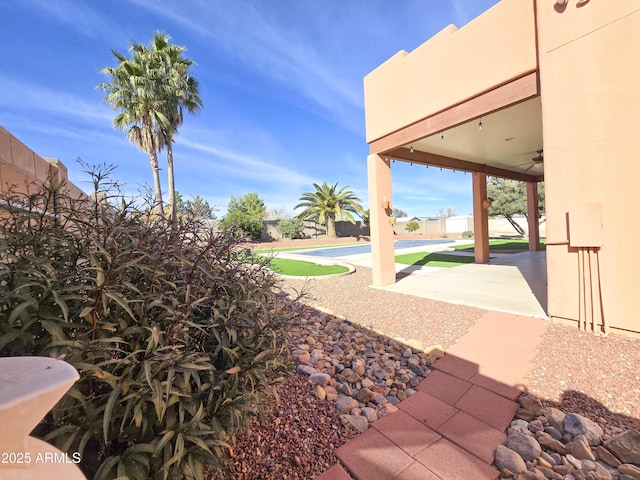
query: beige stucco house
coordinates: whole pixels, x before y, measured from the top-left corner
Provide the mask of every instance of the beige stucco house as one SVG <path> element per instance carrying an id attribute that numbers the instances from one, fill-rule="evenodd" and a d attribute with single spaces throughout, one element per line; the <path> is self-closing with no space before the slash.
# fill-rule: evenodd
<path id="1" fill-rule="evenodd" d="M 365 77 L 366 137 L 371 150 L 368 159 L 374 285 L 387 285 L 395 282 L 393 232 L 384 206 L 393 201 L 391 188 L 392 160 L 439 166 L 472 173 L 476 262 L 489 262 L 486 176 L 504 177 L 527 182 L 529 213 L 530 249 L 538 249 L 536 182 L 545 181 L 547 228 L 548 315 L 554 319 L 570 322 L 593 331 L 640 332 L 638 281 L 640 261 L 635 242 L 640 238 L 640 201 L 637 187 L 640 174 L 640 113 L 640 2 L 627 0 L 503 0 L 461 29 L 449 26 L 410 53 L 400 51 Z"/>

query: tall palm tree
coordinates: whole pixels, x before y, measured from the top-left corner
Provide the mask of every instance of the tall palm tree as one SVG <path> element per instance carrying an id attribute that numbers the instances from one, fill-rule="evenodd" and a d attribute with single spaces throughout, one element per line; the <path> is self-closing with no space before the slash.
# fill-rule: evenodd
<path id="1" fill-rule="evenodd" d="M 155 199 L 158 206 L 162 212 L 162 196 L 157 155 L 158 151 L 162 148 L 163 140 L 159 133 L 159 127 L 167 124 L 168 120 L 162 108 L 162 100 L 158 94 L 160 90 L 157 73 L 146 48 L 139 44 L 133 44 L 130 48 L 131 54 L 130 58 L 112 49 L 112 52 L 118 62 L 116 66 L 102 69 L 102 73 L 108 75 L 110 81 L 97 86 L 107 94 L 103 101 L 111 104 L 114 109 L 119 112 L 112 122 L 114 127 L 127 132 L 127 139 L 138 146 L 141 150 L 149 154 L 154 183 Z"/>
<path id="2" fill-rule="evenodd" d="M 164 144 L 167 148 L 167 164 L 169 200 L 169 213 L 171 220 L 176 220 L 176 196 L 174 176 L 174 166 L 172 145 L 179 126 L 183 123 L 183 112 L 195 113 L 201 109 L 203 104 L 199 94 L 199 82 L 190 75 L 189 67 L 196 64 L 183 56 L 184 47 L 171 44 L 169 36 L 161 32 L 155 32 L 151 44 L 150 52 L 153 56 L 159 76 L 164 82 L 164 89 L 163 94 L 164 100 L 162 108 L 164 114 L 167 119 L 167 123 L 158 127 Z"/>
<path id="3" fill-rule="evenodd" d="M 305 208 L 297 217 L 301 219 L 311 219 L 323 224 L 326 220 L 327 234 L 328 237 L 336 237 L 335 222 L 337 219 L 344 218 L 355 224 L 354 214 L 361 215 L 364 213 L 361 205 L 361 201 L 348 186 L 343 187 L 338 190 L 338 181 L 330 186 L 324 181 L 321 186 L 313 182 L 315 191 L 303 193 L 294 209 Z"/>

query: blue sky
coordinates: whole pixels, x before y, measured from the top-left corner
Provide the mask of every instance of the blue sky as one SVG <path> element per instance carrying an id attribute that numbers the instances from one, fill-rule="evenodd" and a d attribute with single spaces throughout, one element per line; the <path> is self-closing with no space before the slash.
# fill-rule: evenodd
<path id="1" fill-rule="evenodd" d="M 411 51 L 450 23 L 461 27 L 494 4 L 497 0 L 188 0 L 178 2 L 167 0 L 3 0 L 0 4 L 0 44 L 0 124 L 41 156 L 60 158 L 68 168 L 71 181 L 87 190 L 87 177 L 75 160 L 79 157 L 90 164 L 117 164 L 115 176 L 131 194 L 152 181 L 148 156 L 126 141 L 124 134 L 110 127 L 115 113 L 102 99 L 104 94 L 95 87 L 107 79 L 99 70 L 116 64 L 111 49 L 127 54 L 131 42 L 147 43 L 156 29 L 170 34 L 173 43 L 187 47 L 186 56 L 198 63 L 192 73 L 200 82 L 204 109 L 197 115 L 186 118 L 174 145 L 177 190 L 187 198 L 199 194 L 224 213 L 229 198 L 256 191 L 270 209 L 290 215 L 302 192 L 312 190 L 312 181 L 349 185 L 368 207 L 366 160 L 368 152 L 364 130 L 363 77 L 401 49 Z M 471 212 L 471 175 L 396 163 L 392 167 L 394 205 L 413 215 L 434 215 L 439 207 L 453 207 L 460 215 Z M 166 193 L 166 169 L 160 173 Z M 162 167 L 166 162 L 164 151 L 160 156 Z"/>

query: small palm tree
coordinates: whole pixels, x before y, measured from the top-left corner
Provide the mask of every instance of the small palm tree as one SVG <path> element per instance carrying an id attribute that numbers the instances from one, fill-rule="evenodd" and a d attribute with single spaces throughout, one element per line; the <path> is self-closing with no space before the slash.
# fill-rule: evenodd
<path id="1" fill-rule="evenodd" d="M 304 209 L 297 217 L 301 219 L 310 219 L 322 224 L 326 223 L 328 237 L 336 237 L 335 222 L 337 219 L 344 218 L 355 224 L 353 214 L 362 215 L 364 212 L 361 206 L 361 201 L 348 186 L 343 187 L 338 190 L 338 181 L 330 186 L 325 181 L 321 185 L 313 184 L 315 191 L 311 192 L 304 192 L 301 196 L 299 202 L 293 209 L 304 207 Z"/>

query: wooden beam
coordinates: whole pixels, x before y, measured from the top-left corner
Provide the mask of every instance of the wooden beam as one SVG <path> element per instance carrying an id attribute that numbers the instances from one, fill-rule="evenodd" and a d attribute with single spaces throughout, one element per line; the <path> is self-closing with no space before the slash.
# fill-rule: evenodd
<path id="1" fill-rule="evenodd" d="M 475 172 L 484 173 L 490 176 L 529 182 L 536 182 L 543 181 L 543 175 L 530 175 L 484 164 L 467 161 L 425 152 L 415 150 L 412 152 L 404 146 L 385 153 L 385 155 L 392 159 L 423 165 L 433 166 L 468 172 Z"/>
<path id="2" fill-rule="evenodd" d="M 476 118 L 502 109 L 514 104 L 530 99 L 539 95 L 539 89 L 538 72 L 534 71 L 510 82 L 479 95 L 466 101 L 418 121 L 401 129 L 375 140 L 370 143 L 370 154 L 384 154 L 400 146 L 405 145 L 438 132 L 451 128 Z"/>

